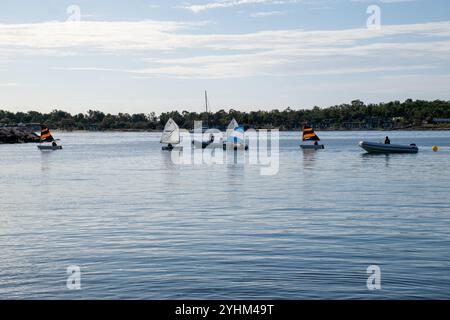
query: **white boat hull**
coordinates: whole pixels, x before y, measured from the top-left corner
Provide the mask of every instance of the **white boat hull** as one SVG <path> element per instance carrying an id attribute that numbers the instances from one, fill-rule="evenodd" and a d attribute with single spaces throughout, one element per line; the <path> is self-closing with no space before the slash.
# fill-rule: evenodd
<path id="1" fill-rule="evenodd" d="M 370 142 L 362 141 L 358 143 L 360 147 L 369 153 L 418 153 L 418 147 L 415 145 L 405 145 L 389 144 Z"/>
<path id="2" fill-rule="evenodd" d="M 39 145 L 37 146 L 39 150 L 43 151 L 47 151 L 60 150 L 62 149 L 62 146 L 43 145 Z"/>

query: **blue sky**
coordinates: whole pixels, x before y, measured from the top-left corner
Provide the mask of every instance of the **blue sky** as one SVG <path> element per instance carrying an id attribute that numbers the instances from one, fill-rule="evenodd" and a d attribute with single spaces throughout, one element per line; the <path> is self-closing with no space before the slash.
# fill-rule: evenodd
<path id="1" fill-rule="evenodd" d="M 244 0 L 137 1 L 86 0 L 80 1 L 43 0 L 39 1 L 0 0 L 0 108 L 15 111 L 39 110 L 45 112 L 57 108 L 73 112 L 84 112 L 90 108 L 112 113 L 161 112 L 171 110 L 203 111 L 203 91 L 208 90 L 212 110 L 235 108 L 244 111 L 261 109 L 308 108 L 315 105 L 327 106 L 359 99 L 368 102 L 413 99 L 450 99 L 450 2 L 446 0 Z M 372 5 L 379 6 L 381 15 L 379 28 L 367 28 L 367 8 Z"/>

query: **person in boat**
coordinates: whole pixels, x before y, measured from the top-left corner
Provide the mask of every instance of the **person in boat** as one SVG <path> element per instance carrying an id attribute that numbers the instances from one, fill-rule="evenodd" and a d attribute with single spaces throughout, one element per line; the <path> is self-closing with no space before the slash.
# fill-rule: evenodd
<path id="1" fill-rule="evenodd" d="M 214 142 L 214 135 L 212 134 L 209 135 L 209 140 L 205 142 L 202 142 L 202 147 L 205 148 Z"/>
<path id="2" fill-rule="evenodd" d="M 168 145 L 168 149 L 172 150 L 173 149 L 173 145 L 169 143 Z"/>
<path id="3" fill-rule="evenodd" d="M 386 136 L 385 139 L 384 143 L 386 144 L 390 144 L 390 140 L 388 136 Z"/>
<path id="4" fill-rule="evenodd" d="M 58 146 L 57 145 L 57 144 L 54 140 L 52 143 L 53 148 L 54 147 Z"/>
<path id="5" fill-rule="evenodd" d="M 316 146 L 318 145 L 318 141 L 316 140 L 314 143 L 315 147 Z"/>

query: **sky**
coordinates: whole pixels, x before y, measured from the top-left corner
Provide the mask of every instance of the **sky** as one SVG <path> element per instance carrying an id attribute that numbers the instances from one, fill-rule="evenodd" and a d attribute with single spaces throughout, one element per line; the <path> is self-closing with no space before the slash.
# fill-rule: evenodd
<path id="1" fill-rule="evenodd" d="M 42 112 L 60 109 L 74 113 L 95 109 L 110 113 L 158 113 L 175 110 L 204 111 L 204 90 L 208 91 L 211 111 L 234 109 L 241 111 L 325 107 L 360 99 L 368 103 L 407 99 L 450 100 L 450 0 L 192 0 L 186 1 L 164 0 L 77 0 L 42 0 L 38 1 L 0 0 L 0 109 L 15 111 L 35 110 Z"/>

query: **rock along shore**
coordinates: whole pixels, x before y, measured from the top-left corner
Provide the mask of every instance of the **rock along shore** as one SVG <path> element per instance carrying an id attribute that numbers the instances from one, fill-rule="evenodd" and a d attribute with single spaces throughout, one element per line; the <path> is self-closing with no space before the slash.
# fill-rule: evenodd
<path id="1" fill-rule="evenodd" d="M 39 142 L 39 136 L 33 132 L 31 128 L 23 127 L 0 127 L 0 144 L 4 144 L 27 143 L 34 143 Z"/>

